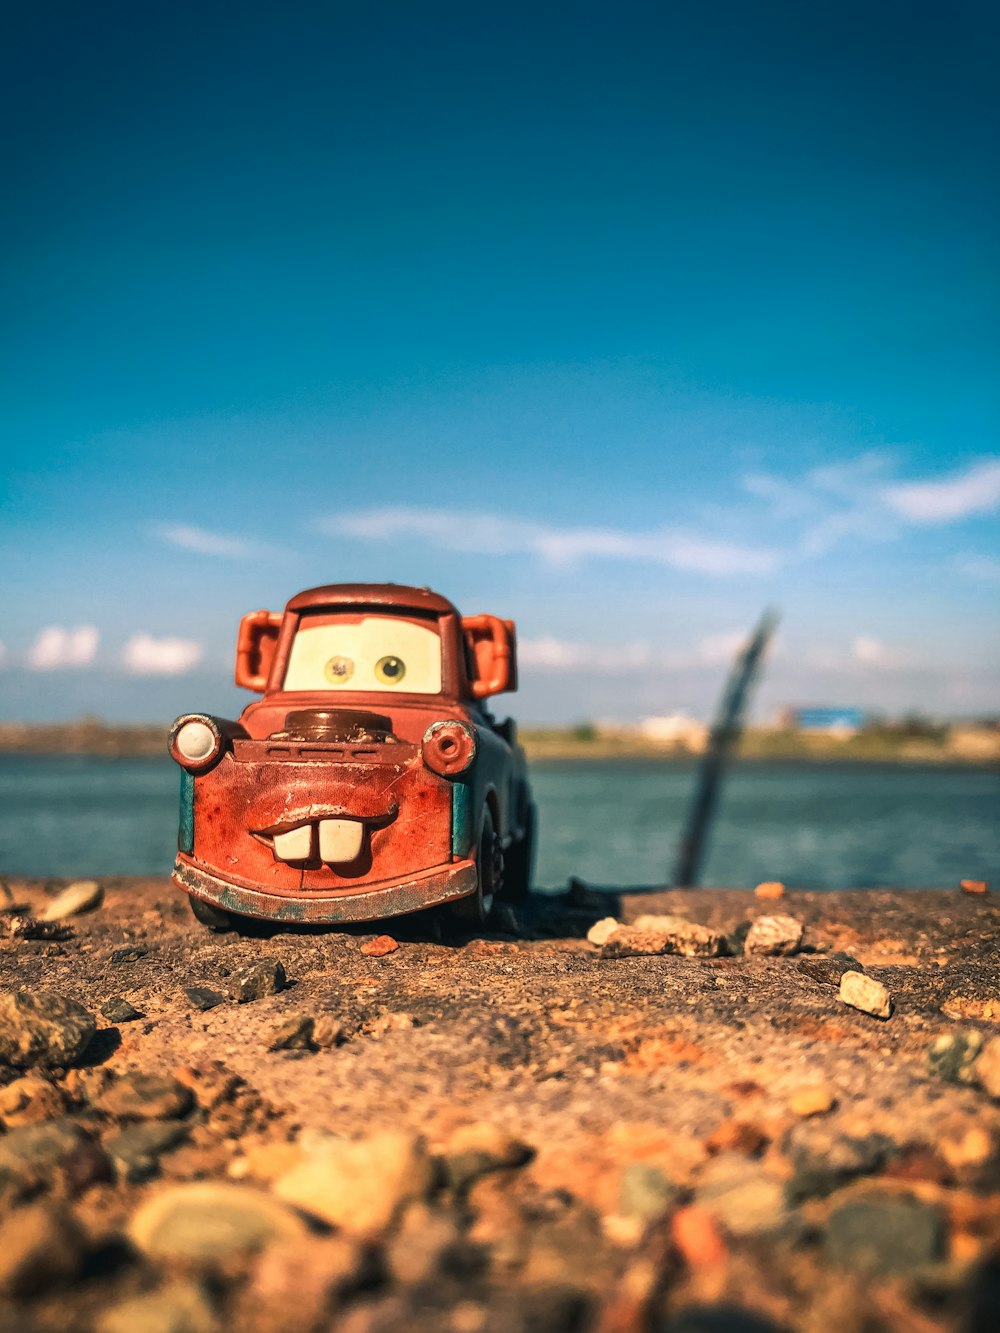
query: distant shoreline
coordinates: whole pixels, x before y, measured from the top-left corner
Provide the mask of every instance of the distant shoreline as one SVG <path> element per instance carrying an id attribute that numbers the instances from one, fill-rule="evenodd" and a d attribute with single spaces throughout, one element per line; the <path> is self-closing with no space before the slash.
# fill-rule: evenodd
<path id="1" fill-rule="evenodd" d="M 856 763 L 931 764 L 1000 769 L 1000 733 L 994 745 L 971 750 L 959 744 L 948 730 L 934 736 L 910 736 L 900 732 L 866 731 L 847 737 L 805 733 L 775 728 L 749 728 L 741 738 L 736 756 L 742 761 L 802 761 L 819 764 Z M 87 718 L 69 723 L 47 724 L 0 722 L 0 755 L 73 755 L 110 758 L 165 757 L 167 728 L 164 724 L 109 724 Z M 684 760 L 696 762 L 700 754 L 683 745 L 652 741 L 639 735 L 604 735 L 579 728 L 524 728 L 518 734 L 530 761 Z"/>

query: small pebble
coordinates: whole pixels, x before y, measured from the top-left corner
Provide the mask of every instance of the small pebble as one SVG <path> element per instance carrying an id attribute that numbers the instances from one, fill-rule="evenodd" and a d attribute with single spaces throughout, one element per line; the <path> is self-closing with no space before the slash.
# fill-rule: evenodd
<path id="1" fill-rule="evenodd" d="M 180 1118 L 190 1110 L 194 1102 L 192 1091 L 170 1075 L 133 1071 L 123 1075 L 110 1085 L 97 1100 L 98 1107 L 107 1114 L 123 1120 L 167 1120 Z"/>
<path id="2" fill-rule="evenodd" d="M 730 1118 L 721 1122 L 708 1136 L 705 1141 L 705 1148 L 710 1154 L 714 1155 L 724 1152 L 735 1152 L 750 1157 L 758 1156 L 768 1144 L 768 1136 L 758 1126 L 746 1121 L 735 1118 Z"/>
<path id="3" fill-rule="evenodd" d="M 152 1292 L 143 1293 L 105 1311 L 98 1319 L 97 1328 L 100 1333 L 217 1333 L 219 1323 L 205 1291 L 201 1286 L 191 1282 L 178 1280 Z"/>
<path id="4" fill-rule="evenodd" d="M 771 915 L 760 917 L 753 921 L 744 943 L 744 952 L 749 955 L 786 955 L 794 953 L 800 945 L 803 935 L 803 926 L 798 920 L 786 915 Z"/>
<path id="5" fill-rule="evenodd" d="M 397 951 L 399 946 L 396 940 L 390 936 L 383 934 L 361 944 L 360 949 L 361 953 L 370 957 L 382 957 Z"/>
<path id="6" fill-rule="evenodd" d="M 979 1076 L 978 1064 L 984 1045 L 984 1037 L 975 1029 L 961 1030 L 941 1034 L 927 1049 L 924 1062 L 930 1074 L 949 1083 L 970 1084 Z"/>
<path id="7" fill-rule="evenodd" d="M 587 932 L 586 939 L 592 944 L 598 947 L 603 946 L 611 935 L 619 928 L 620 923 L 616 918 L 609 916 L 594 923 Z"/>
<path id="8" fill-rule="evenodd" d="M 54 922 L 95 909 L 102 903 L 104 895 L 103 887 L 96 880 L 86 880 L 72 883 L 52 900 L 41 914 L 41 921 Z"/>
<path id="9" fill-rule="evenodd" d="M 987 1041 L 975 1065 L 975 1076 L 980 1085 L 992 1099 L 1000 1101 L 1000 1038 L 994 1037 Z"/>
<path id="10" fill-rule="evenodd" d="M 124 946 L 113 950 L 110 955 L 110 962 L 115 965 L 124 965 L 138 961 L 147 955 L 149 951 L 145 947 L 137 946 Z"/>
<path id="11" fill-rule="evenodd" d="M 793 1172 L 786 1184 L 786 1194 L 790 1203 L 800 1203 L 806 1199 L 826 1196 L 853 1178 L 870 1175 L 885 1168 L 898 1152 L 898 1146 L 883 1134 L 875 1133 L 857 1137 L 836 1133 L 830 1124 L 819 1118 L 809 1118 L 793 1126 L 783 1146 L 793 1165 Z"/>
<path id="12" fill-rule="evenodd" d="M 653 914 L 639 915 L 633 924 L 619 924 L 610 932 L 601 948 L 601 958 L 612 958 L 666 954 L 690 957 L 718 957 L 725 949 L 725 937 L 715 930 L 676 916 Z"/>
<path id="13" fill-rule="evenodd" d="M 692 1269 L 697 1269 L 718 1266 L 726 1260 L 727 1252 L 725 1242 L 713 1215 L 708 1209 L 695 1205 L 689 1205 L 676 1211 L 671 1220 L 671 1238 L 683 1261 Z"/>
<path id="14" fill-rule="evenodd" d="M 449 1140 L 442 1159 L 443 1173 L 451 1189 L 463 1189 L 485 1174 L 501 1170 L 520 1167 L 532 1158 L 533 1150 L 524 1143 L 489 1122 L 481 1122 L 461 1127 L 455 1131 Z"/>
<path id="15" fill-rule="evenodd" d="M 401 1286 L 434 1283 L 451 1274 L 461 1272 L 464 1258 L 474 1259 L 474 1252 L 464 1239 L 455 1218 L 448 1212 L 432 1208 L 422 1201 L 416 1201 L 406 1208 L 394 1236 L 389 1241 L 385 1250 L 386 1267 L 391 1278 Z"/>
<path id="16" fill-rule="evenodd" d="M 272 1051 L 287 1050 L 314 1050 L 313 1034 L 315 1025 L 313 1017 L 303 1014 L 293 1014 L 286 1018 L 273 1030 L 267 1048 Z"/>
<path id="17" fill-rule="evenodd" d="M 343 1044 L 348 1037 L 343 1023 L 333 1015 L 328 1013 L 322 1013 L 314 1017 L 312 1039 L 314 1045 L 321 1050 L 327 1050 L 332 1049 Z"/>
<path id="18" fill-rule="evenodd" d="M 188 1126 L 178 1121 L 149 1121 L 131 1125 L 105 1139 L 103 1145 L 114 1167 L 118 1179 L 133 1183 L 143 1182 L 159 1172 L 159 1158 L 188 1137 Z"/>
<path id="19" fill-rule="evenodd" d="M 667 952 L 667 937 L 664 931 L 640 929 L 633 925 L 618 925 L 608 936 L 601 948 L 600 957 L 605 958 L 615 958 L 658 955 Z"/>
<path id="20" fill-rule="evenodd" d="M 964 879 L 960 881 L 960 889 L 963 894 L 980 896 L 988 893 L 988 886 L 987 882 L 979 880 L 974 880 Z"/>
<path id="21" fill-rule="evenodd" d="M 12 1129 L 0 1137 L 0 1196 L 4 1196 L 8 1187 L 18 1194 L 29 1194 L 45 1190 L 75 1195 L 97 1180 L 107 1179 L 109 1172 L 108 1159 L 100 1146 L 75 1122 L 65 1117 Z"/>
<path id="22" fill-rule="evenodd" d="M 938 1147 L 941 1157 L 954 1169 L 981 1167 L 995 1158 L 997 1145 L 993 1136 L 986 1129 L 979 1125 L 966 1126 L 963 1131 L 946 1135 L 939 1140 Z"/>
<path id="23" fill-rule="evenodd" d="M 301 1163 L 273 1182 L 276 1196 L 336 1227 L 356 1235 L 373 1235 L 382 1232 L 408 1202 L 428 1196 L 437 1175 L 421 1138 L 400 1130 L 382 1130 L 358 1141 L 330 1138 L 318 1142 L 304 1154 Z"/>
<path id="24" fill-rule="evenodd" d="M 881 1019 L 888 1019 L 892 1012 L 892 1002 L 889 992 L 883 984 L 864 974 L 854 971 L 846 971 L 841 978 L 839 995 L 842 1002 L 860 1011 Z"/>
<path id="25" fill-rule="evenodd" d="M 751 928 L 752 922 L 748 918 L 738 924 L 726 934 L 726 943 L 725 952 L 734 957 L 743 955 L 745 946 L 745 942 Z"/>
<path id="26" fill-rule="evenodd" d="M 227 1069 L 220 1061 L 213 1060 L 194 1066 L 181 1065 L 174 1068 L 172 1074 L 177 1080 L 191 1091 L 200 1107 L 210 1110 L 231 1103 L 245 1085 L 240 1076 Z"/>
<path id="27" fill-rule="evenodd" d="M 210 988 L 196 986 L 187 988 L 183 992 L 194 1008 L 200 1011 L 207 1011 L 223 1003 L 225 998 L 221 993 Z"/>
<path id="28" fill-rule="evenodd" d="M 0 993 L 0 1062 L 17 1067 L 41 1066 L 46 1067 L 71 1065 L 82 1056 L 96 1031 L 96 1021 L 93 1015 L 74 999 L 57 993 L 43 990 L 21 990 Z"/>
<path id="29" fill-rule="evenodd" d="M 766 881 L 757 885 L 754 890 L 755 896 L 761 899 L 777 899 L 783 897 L 785 892 L 785 887 L 782 882 L 774 881 Z"/>
<path id="30" fill-rule="evenodd" d="M 789 1106 L 793 1113 L 802 1118 L 807 1118 L 828 1113 L 835 1106 L 835 1098 L 830 1088 L 822 1084 L 805 1085 L 793 1091 L 789 1097 Z"/>
<path id="31" fill-rule="evenodd" d="M 117 1024 L 130 1022 L 145 1017 L 145 1013 L 134 1006 L 122 996 L 114 996 L 101 1006 L 101 1014 L 111 1022 Z"/>
<path id="32" fill-rule="evenodd" d="M 772 1175 L 760 1164 L 736 1153 L 724 1153 L 711 1159 L 703 1169 L 697 1186 L 695 1202 L 709 1210 L 732 1236 L 741 1237 L 771 1232 L 779 1228 L 786 1219 L 785 1193 L 782 1181 Z"/>
<path id="33" fill-rule="evenodd" d="M 0 1120 L 9 1129 L 54 1119 L 62 1114 L 66 1106 L 66 1099 L 60 1087 L 37 1075 L 30 1074 L 15 1080 L 0 1090 Z"/>
<path id="34" fill-rule="evenodd" d="M 618 1206 L 620 1214 L 626 1217 L 637 1217 L 646 1222 L 664 1216 L 677 1199 L 680 1190 L 664 1173 L 661 1168 L 651 1163 L 633 1162 L 626 1165 L 622 1173 Z"/>
<path id="35" fill-rule="evenodd" d="M 250 1187 L 227 1182 L 199 1181 L 174 1186 L 146 1200 L 132 1216 L 127 1230 L 137 1248 L 150 1257 L 164 1259 L 218 1260 L 233 1255 L 258 1250 L 274 1242 L 302 1240 L 308 1233 L 305 1224 L 292 1209 L 269 1194 Z"/>
<path id="36" fill-rule="evenodd" d="M 238 973 L 232 985 L 232 998 L 239 1004 L 250 1002 L 279 993 L 284 989 L 286 981 L 285 969 L 280 961 L 273 957 L 264 957 Z"/>
<path id="37" fill-rule="evenodd" d="M 229 1306 L 228 1328 L 285 1331 L 346 1329 L 350 1319 L 341 1317 L 342 1302 L 339 1297 L 380 1283 L 385 1277 L 381 1253 L 377 1256 L 362 1242 L 342 1236 L 325 1235 L 310 1237 L 293 1245 L 280 1243 L 268 1247 L 253 1258 L 242 1293 L 234 1291 L 239 1304 Z M 449 1333 L 460 1333 L 454 1324 L 449 1324 Z M 331 1319 L 332 1309 L 338 1313 Z"/>
<path id="38" fill-rule="evenodd" d="M 871 1273 L 907 1273 L 944 1257 L 946 1230 L 944 1219 L 938 1208 L 907 1195 L 868 1198 L 845 1203 L 833 1211 L 828 1220 L 825 1236 L 826 1254 L 833 1263 Z"/>
<path id="39" fill-rule="evenodd" d="M 86 1240 L 74 1218 L 64 1210 L 57 1211 L 45 1204 L 33 1204 L 9 1213 L 0 1224 L 0 1293 L 17 1298 L 30 1297 L 71 1281 L 76 1277 L 82 1265 Z"/>
<path id="40" fill-rule="evenodd" d="M 672 914 L 641 914 L 634 923 L 636 929 L 664 932 L 668 940 L 665 952 L 690 957 L 715 957 L 724 952 L 724 936 L 714 929 Z"/>
<path id="41" fill-rule="evenodd" d="M 287 1173 L 301 1161 L 303 1153 L 298 1142 L 276 1141 L 265 1141 L 246 1145 L 241 1155 L 232 1159 L 227 1167 L 227 1174 L 233 1179 L 244 1179 L 248 1177 L 258 1181 L 269 1182 Z"/>

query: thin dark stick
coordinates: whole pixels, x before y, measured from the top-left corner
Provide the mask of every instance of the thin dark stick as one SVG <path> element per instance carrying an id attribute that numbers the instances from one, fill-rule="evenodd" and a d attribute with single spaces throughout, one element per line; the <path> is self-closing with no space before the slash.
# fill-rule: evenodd
<path id="1" fill-rule="evenodd" d="M 742 731 L 744 713 L 750 689 L 754 682 L 765 650 L 776 628 L 778 617 L 776 612 L 768 610 L 763 615 L 752 637 L 739 655 L 727 681 L 699 771 L 687 825 L 679 847 L 673 882 L 677 886 L 696 886 L 703 852 L 706 846 L 720 786 L 727 762 Z"/>

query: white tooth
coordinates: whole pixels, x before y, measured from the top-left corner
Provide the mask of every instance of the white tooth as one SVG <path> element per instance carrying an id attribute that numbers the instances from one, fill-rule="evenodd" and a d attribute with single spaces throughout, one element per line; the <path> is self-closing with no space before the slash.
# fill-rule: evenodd
<path id="1" fill-rule="evenodd" d="M 275 856 L 279 859 L 286 861 L 308 860 L 311 856 L 312 836 L 312 827 L 309 823 L 283 833 L 275 833 L 273 838 Z"/>
<path id="2" fill-rule="evenodd" d="M 319 830 L 320 858 L 327 863 L 345 863 L 355 860 L 361 851 L 363 836 L 363 823 L 357 820 L 343 819 L 327 819 L 320 821 Z"/>

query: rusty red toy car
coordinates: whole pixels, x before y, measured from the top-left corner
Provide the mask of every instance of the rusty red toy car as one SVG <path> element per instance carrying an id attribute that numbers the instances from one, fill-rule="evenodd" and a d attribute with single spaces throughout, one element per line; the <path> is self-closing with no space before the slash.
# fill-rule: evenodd
<path id="1" fill-rule="evenodd" d="M 169 732 L 169 752 L 182 769 L 180 827 L 173 881 L 189 894 L 195 917 L 213 928 L 226 928 L 242 917 L 286 922 L 329 923 L 375 920 L 442 904 L 469 923 L 485 921 L 498 894 L 517 900 L 529 891 L 536 814 L 513 721 L 496 722 L 484 705 L 487 697 L 517 688 L 514 623 L 489 615 L 462 618 L 450 602 L 427 589 L 385 584 L 344 584 L 315 588 L 292 597 L 282 615 L 259 610 L 242 618 L 237 649 L 236 684 L 263 694 L 233 722 L 197 712 L 179 716 Z"/>

